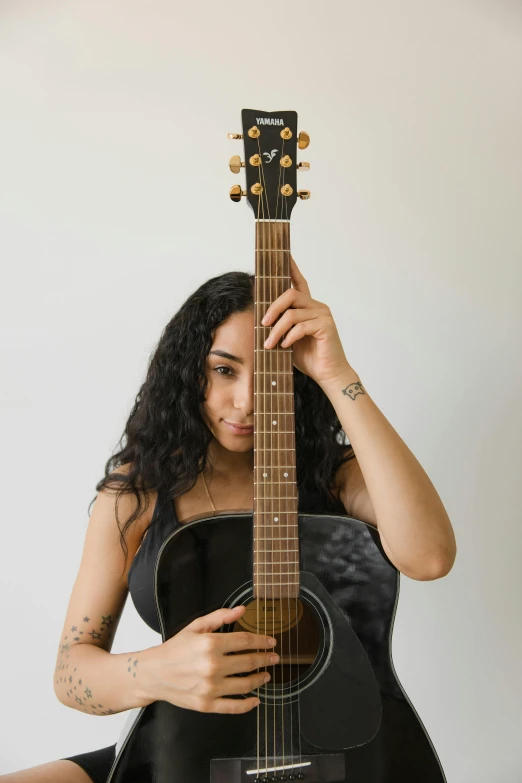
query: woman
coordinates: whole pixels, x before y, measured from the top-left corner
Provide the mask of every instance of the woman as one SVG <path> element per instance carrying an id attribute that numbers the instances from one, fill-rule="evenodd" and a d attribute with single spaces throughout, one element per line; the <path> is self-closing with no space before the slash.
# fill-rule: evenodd
<path id="1" fill-rule="evenodd" d="M 158 632 L 152 577 L 156 553 L 173 528 L 193 517 L 224 510 L 253 509 L 254 327 L 254 275 L 235 271 L 210 279 L 191 295 L 165 328 L 125 428 L 126 443 L 106 464 L 86 534 L 82 559 L 66 615 L 53 679 L 56 695 L 64 705 L 99 716 L 142 707 L 160 697 L 187 708 L 209 711 L 248 711 L 257 705 L 256 698 L 227 699 L 234 680 L 245 685 L 246 678 L 231 678 L 223 664 L 231 658 L 213 653 L 223 669 L 203 697 L 198 691 L 202 679 L 198 672 L 205 655 L 199 640 L 231 619 L 233 610 L 220 610 L 195 621 L 166 642 L 143 651 L 115 654 L 110 651 L 128 591 L 143 619 Z M 386 553 L 397 568 L 414 579 L 437 579 L 450 571 L 457 551 L 452 528 L 439 496 L 418 462 L 367 394 L 347 361 L 329 307 L 311 298 L 308 285 L 291 258 L 292 286 L 267 309 L 272 339 L 268 351 L 287 333 L 288 345 L 293 345 L 297 469 L 300 511 L 329 511 L 348 514 L 377 526 Z M 105 783 L 115 758 L 114 746 L 54 761 L 0 777 L 4 783 Z M 266 672 L 254 672 L 248 680 L 253 690 Z M 259 653 L 258 669 L 272 659 Z M 347 433 L 353 446 L 343 445 Z"/>

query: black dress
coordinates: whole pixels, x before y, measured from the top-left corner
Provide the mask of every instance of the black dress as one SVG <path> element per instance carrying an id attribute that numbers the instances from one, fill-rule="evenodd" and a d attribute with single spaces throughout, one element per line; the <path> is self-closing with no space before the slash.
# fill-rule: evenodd
<path id="1" fill-rule="evenodd" d="M 132 562 L 128 575 L 129 592 L 139 615 L 156 633 L 161 633 L 156 610 L 154 591 L 154 571 L 157 554 L 168 535 L 179 526 L 173 501 L 166 504 L 160 513 L 160 504 L 157 499 L 153 513 L 151 525 L 143 542 Z M 94 783 L 106 783 L 116 755 L 116 743 L 104 748 L 62 759 L 75 762 L 89 775 Z M 317 492 L 298 488 L 298 512 L 303 513 L 325 513 L 325 508 Z M 338 500 L 338 508 L 334 513 L 346 514 L 342 501 Z"/>

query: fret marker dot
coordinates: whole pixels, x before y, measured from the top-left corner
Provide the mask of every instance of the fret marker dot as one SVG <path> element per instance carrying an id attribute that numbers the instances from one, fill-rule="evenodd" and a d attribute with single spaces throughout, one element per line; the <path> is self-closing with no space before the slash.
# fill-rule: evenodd
<path id="1" fill-rule="evenodd" d="M 284 477 L 288 477 L 288 473 L 286 472 L 282 475 L 284 475 Z"/>
<path id="2" fill-rule="evenodd" d="M 277 423 L 277 421 L 275 420 L 271 422 L 273 423 L 271 424 L 276 425 Z"/>
<path id="3" fill-rule="evenodd" d="M 274 517 L 274 521 L 277 522 L 279 521 L 278 517 Z"/>
<path id="4" fill-rule="evenodd" d="M 263 477 L 267 477 L 267 473 L 263 473 Z"/>
<path id="5" fill-rule="evenodd" d="M 272 381 L 272 385 L 275 386 L 276 385 L 276 381 Z"/>

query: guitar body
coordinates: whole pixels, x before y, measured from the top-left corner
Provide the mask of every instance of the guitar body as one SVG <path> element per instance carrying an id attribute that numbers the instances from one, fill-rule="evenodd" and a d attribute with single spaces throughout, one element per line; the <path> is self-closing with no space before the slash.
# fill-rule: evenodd
<path id="1" fill-rule="evenodd" d="M 159 701 L 139 710 L 120 746 L 107 783 L 239 783 L 257 780 L 305 780 L 309 783 L 443 783 L 445 777 L 429 737 L 395 675 L 391 655 L 391 637 L 398 596 L 399 574 L 383 552 L 377 529 L 344 515 L 299 514 L 300 573 L 298 598 L 283 598 L 278 612 L 269 601 L 264 606 L 275 614 L 264 622 L 268 632 L 277 637 L 281 662 L 270 669 L 273 679 L 259 689 L 260 705 L 247 713 L 235 715 L 197 712 Z M 155 574 L 155 593 L 164 642 L 195 619 L 219 608 L 245 604 L 253 608 L 252 574 L 254 525 L 252 512 L 224 512 L 187 523 L 169 535 L 158 555 Z M 243 625 L 226 626 L 217 632 L 239 631 L 256 622 L 251 610 L 246 609 Z M 292 648 L 298 655 L 284 654 Z"/>

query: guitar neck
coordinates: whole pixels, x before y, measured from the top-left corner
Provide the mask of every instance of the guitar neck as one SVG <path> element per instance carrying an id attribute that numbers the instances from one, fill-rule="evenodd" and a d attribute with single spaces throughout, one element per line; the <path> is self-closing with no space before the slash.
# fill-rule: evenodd
<path id="1" fill-rule="evenodd" d="M 262 325 L 261 320 L 270 304 L 291 286 L 290 265 L 290 222 L 285 220 L 255 220 L 255 294 L 254 435 L 254 589 L 257 598 L 279 598 L 285 596 L 297 596 L 299 589 L 299 543 L 298 530 L 293 369 L 292 348 L 281 348 L 279 344 L 266 351 L 264 342 L 272 327 Z"/>

